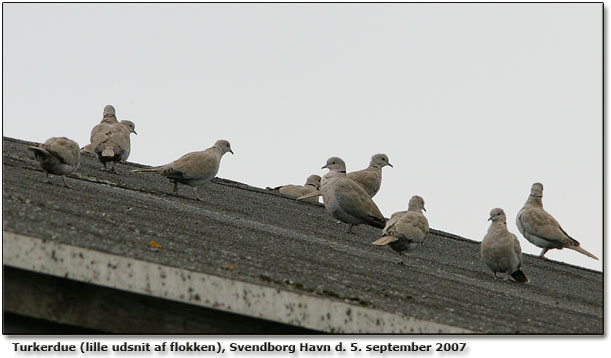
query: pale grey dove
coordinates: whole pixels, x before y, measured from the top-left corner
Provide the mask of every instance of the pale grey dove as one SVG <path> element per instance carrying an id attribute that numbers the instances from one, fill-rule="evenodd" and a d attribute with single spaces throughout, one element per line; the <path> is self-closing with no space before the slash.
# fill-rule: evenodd
<path id="1" fill-rule="evenodd" d="M 103 114 L 103 118 L 101 122 L 102 123 L 116 124 L 118 121 L 116 117 L 115 108 L 111 105 L 107 105 L 104 107 Z"/>
<path id="2" fill-rule="evenodd" d="M 102 122 L 92 129 L 91 140 L 91 147 L 97 155 L 99 160 L 103 163 L 105 171 L 107 162 L 111 162 L 111 172 L 115 172 L 115 162 L 125 162 L 129 156 L 131 147 L 130 138 L 131 133 L 137 134 L 135 130 L 135 124 L 130 121 L 124 120 L 117 123 L 104 122 L 109 120 L 107 116 Z"/>
<path id="3" fill-rule="evenodd" d="M 499 208 L 491 209 L 489 221 L 492 221 L 490 226 L 481 244 L 481 256 L 484 262 L 491 270 L 496 278 L 498 272 L 504 273 L 513 277 L 515 281 L 523 283 L 529 282 L 527 276 L 521 271 L 522 253 L 519 241 L 517 236 L 507 230 L 506 217 L 505 212 Z"/>
<path id="4" fill-rule="evenodd" d="M 358 171 L 348 173 L 347 176 L 361 186 L 368 194 L 372 198 L 374 197 L 381 187 L 382 175 L 382 168 L 387 165 L 393 167 L 389 160 L 387 155 L 380 153 L 372 156 L 368 167 Z M 304 200 L 321 195 L 320 191 L 298 197 L 298 200 Z"/>
<path id="5" fill-rule="evenodd" d="M 322 168 L 328 168 L 329 172 L 322 177 L 321 184 L 321 189 L 324 205 L 328 213 L 338 220 L 348 224 L 346 232 L 350 233 L 353 225 L 366 224 L 380 228 L 384 227 L 386 220 L 376 205 L 364 189 L 355 182 L 347 177 L 345 163 L 341 158 L 335 157 L 330 157 Z"/>
<path id="6" fill-rule="evenodd" d="M 90 138 L 90 142 L 92 141 L 96 134 L 104 131 L 109 129 L 109 125 L 120 123 L 116 120 L 115 108 L 111 105 L 105 105 L 103 112 L 103 117 L 99 124 L 93 127 L 91 131 Z M 96 154 L 93 147 L 93 144 L 89 143 L 80 149 L 81 153 L 89 153 Z"/>
<path id="7" fill-rule="evenodd" d="M 404 253 L 416 250 L 425 239 L 429 229 L 428 221 L 421 211 L 426 211 L 423 198 L 415 194 L 410 200 L 408 206 L 408 210 L 394 213 L 386 223 L 381 238 L 371 243 L 376 246 L 382 246 L 386 245 L 390 246 L 393 250 L 401 253 L 401 261 L 397 264 L 404 265 Z"/>
<path id="8" fill-rule="evenodd" d="M 90 134 L 90 142 L 92 142 L 95 135 L 100 132 L 104 130 L 103 128 L 107 129 L 109 125 L 120 123 L 119 122 L 116 117 L 115 108 L 111 105 L 105 105 L 103 113 L 103 117 L 98 125 L 94 126 Z M 85 146 L 81 150 L 89 151 L 93 152 L 93 148 L 90 143 L 89 147 Z"/>
<path id="9" fill-rule="evenodd" d="M 222 156 L 228 152 L 233 153 L 229 142 L 225 140 L 218 140 L 212 147 L 202 151 L 188 153 L 176 160 L 168 164 L 156 167 L 139 169 L 133 170 L 133 172 L 156 173 L 166 177 L 174 184 L 173 192 L 177 195 L 177 184 L 180 183 L 186 185 L 191 186 L 194 194 L 198 200 L 203 200 L 197 195 L 196 186 L 200 186 L 205 184 L 215 177 L 219 169 Z"/>
<path id="10" fill-rule="evenodd" d="M 356 182 L 365 189 L 369 196 L 373 198 L 380 189 L 382 180 L 382 168 L 387 165 L 393 167 L 389 160 L 387 155 L 379 153 L 372 156 L 369 166 L 365 169 L 349 173 L 346 175 L 351 179 Z"/>
<path id="11" fill-rule="evenodd" d="M 285 195 L 290 196 L 295 198 L 315 192 L 320 190 L 321 177 L 318 175 L 310 175 L 303 186 L 297 185 L 289 185 L 281 186 L 274 188 L 267 188 L 271 190 L 276 190 Z M 318 197 L 312 197 L 307 199 L 307 201 L 318 202 Z"/>
<path id="12" fill-rule="evenodd" d="M 78 168 L 80 164 L 80 153 L 78 143 L 65 137 L 53 137 L 38 146 L 29 146 L 28 149 L 32 151 L 46 175 L 46 182 L 50 184 L 49 173 L 62 176 L 64 186 L 71 188 L 66 181 L 65 176 Z"/>
<path id="13" fill-rule="evenodd" d="M 542 253 L 538 256 L 543 257 L 548 250 L 553 249 L 561 249 L 566 248 L 574 250 L 597 260 L 598 258 L 581 247 L 579 242 L 568 235 L 554 218 L 543 209 L 542 199 L 543 193 L 543 185 L 540 183 L 534 183 L 531 188 L 531 192 L 524 206 L 518 213 L 516 219 L 516 223 L 519 230 L 527 240 L 536 246 L 543 248 Z"/>

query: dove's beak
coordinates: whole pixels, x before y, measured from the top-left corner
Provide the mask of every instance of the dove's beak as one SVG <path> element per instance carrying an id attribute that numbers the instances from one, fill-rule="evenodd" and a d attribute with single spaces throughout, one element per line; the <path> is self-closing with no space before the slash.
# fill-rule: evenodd
<path id="1" fill-rule="evenodd" d="M 229 151 L 231 154 L 235 154 L 234 153 L 230 148 Z"/>
<path id="2" fill-rule="evenodd" d="M 394 167 L 389 161 L 388 164 L 389 166 L 394 168 Z"/>
<path id="3" fill-rule="evenodd" d="M 425 207 L 423 205 L 423 210 L 426 212 L 427 211 Z"/>
<path id="4" fill-rule="evenodd" d="M 491 215 L 488 220 L 489 221 L 491 221 L 493 218 Z"/>
<path id="5" fill-rule="evenodd" d="M 320 168 L 323 169 L 327 168 L 327 165 L 324 165 L 324 166 Z"/>

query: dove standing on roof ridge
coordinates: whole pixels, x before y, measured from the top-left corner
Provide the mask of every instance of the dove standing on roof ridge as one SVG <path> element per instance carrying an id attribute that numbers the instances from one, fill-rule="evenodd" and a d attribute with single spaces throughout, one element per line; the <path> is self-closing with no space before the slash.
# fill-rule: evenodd
<path id="1" fill-rule="evenodd" d="M 91 143 L 91 147 L 98 157 L 104 166 L 104 170 L 106 170 L 106 163 L 111 162 L 111 167 L 110 172 L 116 173 L 115 166 L 115 162 L 125 162 L 129 156 L 131 148 L 130 137 L 131 133 L 137 134 L 135 130 L 135 125 L 132 121 L 123 120 L 114 124 L 104 122 L 96 126 L 92 132 Z"/>
<path id="2" fill-rule="evenodd" d="M 539 257 L 543 257 L 548 250 L 553 249 L 561 249 L 566 248 L 574 250 L 597 260 L 598 258 L 581 247 L 579 242 L 568 235 L 553 217 L 543 209 L 542 199 L 543 193 L 543 185 L 540 183 L 534 183 L 531 188 L 531 192 L 524 206 L 518 213 L 516 217 L 516 223 L 519 230 L 527 240 L 536 246 L 543 248 Z"/>
<path id="3" fill-rule="evenodd" d="M 298 185 L 289 185 L 281 186 L 273 188 L 267 188 L 271 190 L 276 190 L 285 195 L 297 198 L 320 190 L 321 178 L 319 175 L 311 175 L 306 179 L 306 183 L 302 186 Z M 318 197 L 312 197 L 307 199 L 307 201 L 318 202 Z"/>
<path id="4" fill-rule="evenodd" d="M 111 105 L 106 105 L 104 108 L 103 113 L 103 117 L 100 123 L 105 123 L 114 124 L 119 123 L 117 119 L 116 114 L 115 108 Z"/>
<path id="5" fill-rule="evenodd" d="M 65 176 L 78 168 L 80 164 L 80 155 L 79 146 L 76 142 L 65 137 L 53 137 L 48 139 L 43 143 L 38 146 L 29 146 L 27 149 L 33 152 L 41 167 L 45 173 L 46 177 L 46 183 L 50 183 L 49 173 L 61 176 L 65 187 L 71 188 L 66 181 Z"/>
<path id="6" fill-rule="evenodd" d="M 103 131 L 108 130 L 109 126 L 110 125 L 119 123 L 116 116 L 115 108 L 111 105 L 105 105 L 103 112 L 103 117 L 99 124 L 93 127 L 90 134 L 90 143 L 81 148 L 81 154 L 86 152 L 95 154 L 92 143 L 93 139 L 96 134 Z"/>
<path id="7" fill-rule="evenodd" d="M 382 180 L 382 167 L 387 166 L 394 167 L 389 161 L 387 154 L 380 153 L 372 156 L 368 167 L 358 171 L 348 173 L 347 176 L 358 184 L 363 187 L 370 197 L 373 198 L 380 189 Z"/>
<path id="8" fill-rule="evenodd" d="M 329 172 L 322 177 L 321 184 L 321 189 L 324 205 L 328 213 L 337 219 L 349 225 L 346 232 L 350 233 L 353 225 L 366 224 L 383 229 L 386 220 L 376 205 L 364 189 L 355 182 L 347 177 L 345 163 L 341 158 L 335 157 L 330 157 L 322 168 L 328 168 Z"/>
<path id="9" fill-rule="evenodd" d="M 415 194 L 410 200 L 408 206 L 408 210 L 394 213 L 386 223 L 381 238 L 371 243 L 376 246 L 383 246 L 388 245 L 395 251 L 401 253 L 401 261 L 397 264 L 404 265 L 405 252 L 411 252 L 417 249 L 425 239 L 429 229 L 428 221 L 421 211 L 426 211 L 423 198 Z"/>
<path id="10" fill-rule="evenodd" d="M 132 170 L 132 172 L 156 173 L 166 177 L 174 184 L 173 192 L 177 195 L 177 187 L 178 183 L 191 186 L 194 194 L 197 199 L 202 201 L 197 192 L 196 187 L 207 183 L 214 178 L 219 169 L 222 156 L 228 152 L 234 154 L 227 140 L 218 140 L 213 146 L 203 151 L 193 152 L 184 155 L 178 159 L 168 164 L 156 167 Z"/>
<path id="11" fill-rule="evenodd" d="M 382 168 L 387 165 L 393 167 L 387 155 L 382 153 L 380 153 L 372 156 L 368 167 L 358 171 L 347 173 L 347 176 L 361 186 L 368 194 L 372 199 L 377 193 L 381 187 L 382 177 Z M 298 200 L 302 200 L 321 195 L 320 190 L 297 198 Z"/>
<path id="12" fill-rule="evenodd" d="M 480 252 L 483 260 L 493 273 L 495 278 L 497 278 L 497 272 L 504 273 L 513 277 L 515 281 L 523 283 L 529 282 L 527 276 L 521 271 L 522 255 L 521 247 L 518 238 L 512 233 L 508 231 L 506 221 L 506 215 L 502 208 L 493 208 L 490 213 L 489 221 L 492 221 L 482 242 Z"/>

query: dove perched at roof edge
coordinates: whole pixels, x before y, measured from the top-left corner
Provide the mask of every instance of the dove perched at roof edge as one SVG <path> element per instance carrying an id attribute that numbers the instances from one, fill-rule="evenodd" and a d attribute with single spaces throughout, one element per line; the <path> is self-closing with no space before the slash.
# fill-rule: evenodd
<path id="1" fill-rule="evenodd" d="M 97 155 L 99 160 L 104 164 L 104 168 L 106 171 L 106 163 L 111 161 L 111 172 L 115 172 L 115 162 L 125 162 L 129 156 L 131 148 L 130 137 L 131 133 L 137 134 L 135 130 L 135 124 L 130 121 L 125 120 L 112 124 L 104 122 L 100 123 L 92 130 L 91 143 L 91 147 Z"/>
<path id="2" fill-rule="evenodd" d="M 480 252 L 483 260 L 493 273 L 496 279 L 497 272 L 504 273 L 513 277 L 517 282 L 526 283 L 530 281 L 527 277 L 521 270 L 522 256 L 521 247 L 516 235 L 508 231 L 506 223 L 506 214 L 501 208 L 493 208 L 490 213 L 490 217 L 488 220 L 492 221 L 490 226 L 481 244 Z"/>
<path id="3" fill-rule="evenodd" d="M 380 228 L 384 227 L 386 220 L 376 205 L 364 189 L 355 182 L 347 177 L 345 163 L 341 158 L 335 157 L 330 157 L 322 168 L 328 168 L 329 172 L 322 177 L 321 184 L 321 189 L 324 205 L 328 213 L 337 219 L 349 225 L 346 232 L 350 233 L 353 225 L 366 224 Z"/>
<path id="4" fill-rule="evenodd" d="M 45 173 L 46 177 L 46 183 L 50 183 L 49 173 L 62 176 L 64 186 L 71 188 L 66 181 L 65 176 L 78 168 L 80 164 L 80 155 L 79 146 L 76 142 L 65 137 L 53 137 L 48 139 L 43 143 L 38 146 L 29 146 L 27 149 L 33 152 L 41 167 Z"/>
<path id="5" fill-rule="evenodd" d="M 168 178 L 174 185 L 173 192 L 177 195 L 177 184 L 180 183 L 186 185 L 191 186 L 194 194 L 199 201 L 203 200 L 197 195 L 196 187 L 208 183 L 217 173 L 219 169 L 222 156 L 228 152 L 233 153 L 229 142 L 225 140 L 218 140 L 213 146 L 203 151 L 193 152 L 184 155 L 178 159 L 168 164 L 156 167 L 132 170 L 132 172 L 153 173 L 159 174 Z"/>
<path id="6" fill-rule="evenodd" d="M 347 173 L 347 176 L 361 186 L 368 194 L 372 199 L 377 193 L 381 187 L 382 175 L 382 168 L 387 165 L 393 167 L 386 154 L 379 153 L 372 156 L 368 167 L 358 171 Z M 308 194 L 296 199 L 298 200 L 302 200 L 321 195 L 320 191 Z"/>
<path id="7" fill-rule="evenodd" d="M 542 253 L 538 256 L 543 257 L 548 250 L 566 248 L 574 250 L 597 260 L 598 258 L 581 247 L 579 242 L 568 235 L 553 217 L 543 209 L 542 199 L 543 193 L 543 185 L 540 183 L 534 183 L 531 188 L 531 192 L 524 206 L 518 213 L 516 217 L 516 223 L 519 230 L 527 240 L 536 246 L 543 248 Z"/>
<path id="8" fill-rule="evenodd" d="M 401 261 L 397 264 L 404 265 L 404 253 L 416 250 L 425 239 L 429 229 L 428 221 L 421 211 L 426 211 L 423 198 L 417 195 L 413 195 L 409 202 L 407 211 L 395 212 L 387 222 L 383 230 L 382 237 L 371 244 L 378 246 L 388 245 L 395 251 L 401 253 Z"/>

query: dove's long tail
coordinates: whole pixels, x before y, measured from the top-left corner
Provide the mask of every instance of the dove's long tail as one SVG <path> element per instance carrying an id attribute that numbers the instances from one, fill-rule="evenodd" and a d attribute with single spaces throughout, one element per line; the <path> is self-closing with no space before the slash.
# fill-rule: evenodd
<path id="1" fill-rule="evenodd" d="M 378 246 L 383 246 L 389 244 L 389 243 L 397 241 L 398 239 L 394 237 L 390 236 L 382 236 L 382 237 L 372 243 L 373 245 Z"/>
<path id="2" fill-rule="evenodd" d="M 297 198 L 297 200 L 304 200 L 312 197 L 316 197 L 321 196 L 321 191 L 319 190 L 312 192 L 308 194 L 306 194 Z"/>
<path id="3" fill-rule="evenodd" d="M 598 258 L 584 249 L 579 246 L 570 246 L 566 247 L 566 248 L 574 250 L 579 252 L 594 259 L 598 260 Z"/>

